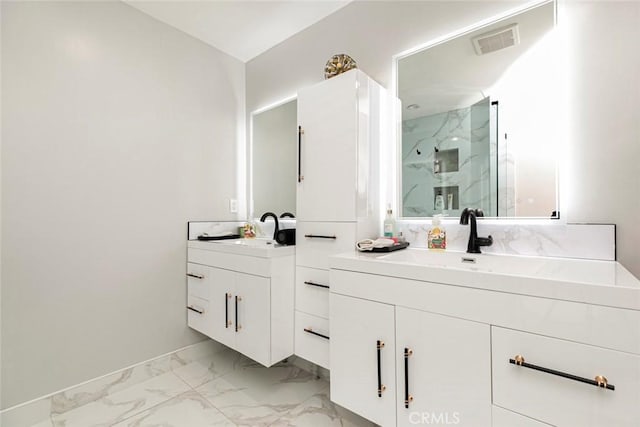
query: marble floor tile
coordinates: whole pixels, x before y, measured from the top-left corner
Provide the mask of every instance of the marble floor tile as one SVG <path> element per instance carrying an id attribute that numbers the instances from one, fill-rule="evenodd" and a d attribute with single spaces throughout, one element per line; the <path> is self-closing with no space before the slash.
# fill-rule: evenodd
<path id="1" fill-rule="evenodd" d="M 375 424 L 332 402 L 329 396 L 329 388 L 317 393 L 273 423 L 270 427 L 283 427 L 302 426 L 325 427 L 375 427 Z"/>
<path id="2" fill-rule="evenodd" d="M 50 418 L 46 419 L 31 426 L 32 427 L 53 427 L 54 425 Z M 11 424 L 6 424 L 6 425 L 7 426 L 11 426 Z M 0 424 L 1 425 L 4 427 L 5 426 L 5 424 Z"/>
<path id="3" fill-rule="evenodd" d="M 166 373 L 170 371 L 170 356 L 160 358 L 156 359 L 135 367 L 129 368 L 117 373 L 108 375 L 104 377 L 62 392 L 57 393 L 51 397 L 51 414 L 61 414 L 121 391 L 148 380 L 158 375 Z"/>
<path id="4" fill-rule="evenodd" d="M 194 388 L 198 387 L 212 380 L 228 373 L 235 369 L 241 368 L 246 365 L 250 365 L 252 363 L 239 353 L 228 348 L 224 347 L 215 352 L 210 353 L 188 363 L 174 368 L 173 372 L 183 380 L 190 386 Z"/>
<path id="5" fill-rule="evenodd" d="M 229 348 L 215 341 L 209 339 L 180 350 L 174 353 L 170 357 L 170 365 L 171 369 L 176 369 L 192 362 L 206 357 L 212 354 Z"/>
<path id="6" fill-rule="evenodd" d="M 113 426 L 114 427 L 210 427 L 218 426 L 233 427 L 236 425 L 230 421 L 219 411 L 212 406 L 205 398 L 195 391 L 189 391 L 134 416 Z"/>
<path id="7" fill-rule="evenodd" d="M 155 377 L 126 389 L 62 414 L 52 414 L 52 420 L 55 427 L 106 427 L 146 410 L 190 390 L 189 386 L 174 374 L 170 372 Z"/>
<path id="8" fill-rule="evenodd" d="M 266 426 L 272 423 L 318 392 L 328 388 L 328 382 L 296 367 L 286 364 L 279 364 L 267 369 L 259 365 L 252 365 L 237 369 L 223 376 L 213 380 L 196 389 L 201 394 L 233 422 L 238 425 Z"/>

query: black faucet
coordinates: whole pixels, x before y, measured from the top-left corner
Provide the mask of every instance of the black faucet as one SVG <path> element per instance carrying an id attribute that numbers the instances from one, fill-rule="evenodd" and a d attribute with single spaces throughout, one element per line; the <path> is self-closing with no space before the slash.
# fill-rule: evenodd
<path id="1" fill-rule="evenodd" d="M 277 215 L 271 212 L 265 212 L 260 219 L 261 222 L 265 222 L 266 217 L 273 217 L 273 218 L 275 222 L 275 227 L 274 231 L 273 240 L 275 240 L 279 230 L 279 223 Z"/>
<path id="2" fill-rule="evenodd" d="M 477 237 L 477 225 L 476 218 L 484 216 L 482 209 L 472 209 L 466 208 L 461 212 L 460 223 L 462 225 L 470 224 L 470 230 L 467 253 L 481 253 L 480 248 L 482 246 L 491 246 L 493 242 L 492 236 L 484 237 Z"/>
<path id="3" fill-rule="evenodd" d="M 288 212 L 285 212 L 280 215 L 280 218 L 290 217 L 291 218 L 295 218 L 295 217 L 292 213 Z"/>

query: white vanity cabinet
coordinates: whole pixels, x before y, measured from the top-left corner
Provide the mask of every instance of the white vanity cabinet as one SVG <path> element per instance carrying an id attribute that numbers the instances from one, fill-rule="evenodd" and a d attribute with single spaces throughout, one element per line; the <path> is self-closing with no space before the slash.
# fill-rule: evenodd
<path id="1" fill-rule="evenodd" d="M 428 420 L 433 424 L 453 424 L 463 426 L 489 426 L 491 422 L 491 368 L 490 329 L 489 325 L 398 306 L 396 310 L 396 334 L 397 426 L 415 426 L 418 419 L 423 424 Z"/>
<path id="2" fill-rule="evenodd" d="M 538 277 L 527 282 L 527 277 L 485 273 L 457 267 L 456 257 L 465 257 L 451 252 L 439 255 L 409 249 L 398 255 L 347 254 L 331 257 L 331 286 L 330 310 L 331 332 L 331 398 L 337 403 L 383 426 L 433 425 L 510 426 L 639 426 L 640 419 L 640 284 L 615 265 L 599 261 L 576 263 L 589 277 L 572 274 L 573 282 L 555 281 L 550 293 L 545 289 L 551 282 L 543 277 L 544 267 L 536 270 Z M 381 411 L 382 398 L 378 401 L 364 394 L 376 380 L 377 372 L 372 366 L 376 353 L 370 347 L 380 334 L 395 345 L 395 407 Z M 562 261 L 511 259 L 511 267 L 519 261 L 522 272 L 535 261 L 537 266 L 552 265 L 551 274 L 555 276 Z M 615 306 L 599 305 L 582 301 L 594 291 Z M 505 259 L 478 256 L 476 266 Z M 583 284 L 577 280 L 588 281 L 593 274 L 598 280 Z M 389 339 L 389 325 L 394 325 L 393 335 Z M 577 262 L 571 260 L 564 265 L 569 268 Z"/>
<path id="3" fill-rule="evenodd" d="M 333 401 L 353 411 L 382 426 L 394 425 L 396 412 L 395 353 L 394 306 L 332 293 L 330 298 L 331 338 L 330 364 L 331 368 L 330 394 Z"/>
<path id="4" fill-rule="evenodd" d="M 210 284 L 211 288 L 210 312 L 213 318 L 213 326 L 210 337 L 219 342 L 238 351 L 255 360 L 267 366 L 271 365 L 270 327 L 270 312 L 271 308 L 270 293 L 270 279 L 262 277 L 213 267 L 209 267 Z"/>
<path id="5" fill-rule="evenodd" d="M 489 426 L 491 422 L 490 326 L 482 324 L 393 305 L 332 293 L 330 298 L 331 326 L 331 398 L 335 402 L 382 426 L 407 426 L 419 424 L 451 424 L 473 426 Z M 361 282 L 353 285 L 367 289 L 364 275 Z"/>
<path id="6" fill-rule="evenodd" d="M 250 256 L 229 252 L 226 244 L 203 242 L 188 242 L 188 302 L 187 306 L 188 326 L 268 367 L 293 354 L 294 290 L 294 248 L 279 248 L 263 254 L 254 248 Z M 240 252 L 237 247 L 232 247 L 233 251 Z"/>
<path id="7" fill-rule="evenodd" d="M 359 70 L 352 70 L 300 91 L 297 100 L 299 128 L 299 172 L 297 188 L 296 295 L 295 354 L 329 369 L 329 322 L 327 308 L 329 298 L 328 257 L 334 254 L 353 250 L 357 240 L 376 236 L 379 232 L 379 141 L 390 135 L 392 119 L 387 91 Z"/>

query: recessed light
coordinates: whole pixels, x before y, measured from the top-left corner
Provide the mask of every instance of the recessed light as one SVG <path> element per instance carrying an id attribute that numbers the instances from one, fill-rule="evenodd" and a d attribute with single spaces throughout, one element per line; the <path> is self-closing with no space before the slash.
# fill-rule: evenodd
<path id="1" fill-rule="evenodd" d="M 415 110 L 420 108 L 420 105 L 416 104 L 411 104 L 406 107 L 407 110 Z"/>

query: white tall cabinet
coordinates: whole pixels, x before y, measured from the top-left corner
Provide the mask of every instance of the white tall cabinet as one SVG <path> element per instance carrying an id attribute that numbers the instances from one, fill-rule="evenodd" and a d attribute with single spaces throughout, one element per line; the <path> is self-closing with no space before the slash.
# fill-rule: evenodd
<path id="1" fill-rule="evenodd" d="M 329 369 L 329 342 L 330 338 L 328 314 L 329 287 L 328 259 L 330 255 L 353 250 L 357 240 L 376 236 L 379 232 L 380 213 L 379 184 L 379 147 L 392 128 L 387 91 L 359 70 L 352 70 L 300 91 L 297 104 L 299 125 L 297 207 L 295 352 L 299 356 Z"/>

